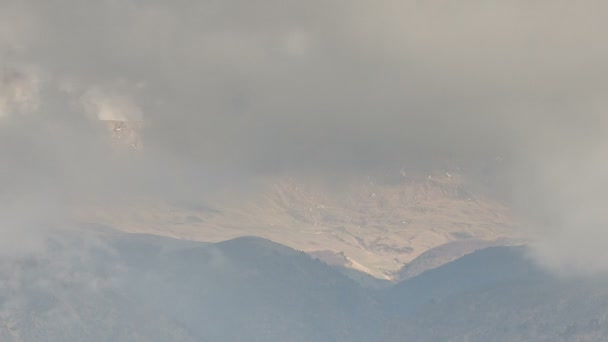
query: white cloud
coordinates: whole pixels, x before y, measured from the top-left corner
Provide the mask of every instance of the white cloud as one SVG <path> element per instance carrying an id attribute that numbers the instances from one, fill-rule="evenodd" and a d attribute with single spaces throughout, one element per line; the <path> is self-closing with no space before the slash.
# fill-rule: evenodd
<path id="1" fill-rule="evenodd" d="M 17 69 L 8 67 L 0 72 L 0 117 L 7 116 L 13 114 L 20 114 L 31 113 L 38 109 L 39 105 L 40 80 L 34 71 L 29 70 Z"/>
<path id="2" fill-rule="evenodd" d="M 82 111 L 94 119 L 146 120 L 146 168 L 136 174 L 167 181 L 166 174 L 194 175 L 182 183 L 197 184 L 204 177 L 219 179 L 236 169 L 246 178 L 278 172 L 328 174 L 365 171 L 378 165 L 404 165 L 419 157 L 453 156 L 474 164 L 504 154 L 513 169 L 514 206 L 522 203 L 525 215 L 552 223 L 543 234 L 546 240 L 542 255 L 560 254 L 591 264 L 590 255 L 604 256 L 600 242 L 608 244 L 608 218 L 598 214 L 606 201 L 601 190 L 608 182 L 602 158 L 608 139 L 605 121 L 608 105 L 601 101 L 608 91 L 608 44 L 603 43 L 608 27 L 606 1 L 577 2 L 558 0 L 492 2 L 473 0 L 454 2 L 395 1 L 270 1 L 90 1 L 64 0 L 61 7 L 50 1 L 21 0 L 18 4 L 0 3 L 0 66 L 6 71 L 0 84 L 0 115 L 40 112 L 43 123 L 19 122 L 1 132 L 0 156 L 37 155 L 37 174 L 28 158 L 12 165 L 9 179 L 32 180 L 71 185 L 74 198 L 81 187 L 99 193 L 119 164 L 101 153 L 90 140 L 100 139 L 83 120 Z M 11 65 L 31 65 L 63 82 L 41 82 L 40 73 L 12 72 Z M 578 248 L 561 248 L 570 238 Z"/>
<path id="3" fill-rule="evenodd" d="M 133 98 L 126 94 L 118 93 L 111 89 L 105 89 L 98 87 L 91 87 L 82 97 L 82 102 L 86 111 L 90 116 L 95 117 L 100 120 L 129 121 L 141 121 L 143 118 L 143 111 L 135 102 Z"/>

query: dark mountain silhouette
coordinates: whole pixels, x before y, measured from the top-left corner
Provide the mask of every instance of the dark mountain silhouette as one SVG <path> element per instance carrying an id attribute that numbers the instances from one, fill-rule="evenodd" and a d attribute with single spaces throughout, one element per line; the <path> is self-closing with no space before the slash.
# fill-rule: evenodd
<path id="1" fill-rule="evenodd" d="M 359 284 L 339 270 L 296 250 L 261 238 L 245 237 L 213 244 L 100 230 L 90 234 L 62 234 L 48 240 L 46 250 L 36 255 L 7 258 L 0 263 L 0 341 L 382 341 L 600 341 L 608 337 L 608 279 L 599 276 L 587 278 L 559 278 L 540 269 L 526 255 L 526 247 L 491 247 L 465 256 L 457 260 L 387 288 L 370 287 Z"/>
<path id="2" fill-rule="evenodd" d="M 608 307 L 608 278 L 602 276 L 586 277 L 558 277 L 542 270 L 527 257 L 525 247 L 492 247 L 465 256 L 449 264 L 427 272 L 406 282 L 400 283 L 383 294 L 389 315 L 382 340 L 388 341 L 604 341 L 608 336 L 608 317 L 605 312 Z"/>
<path id="3" fill-rule="evenodd" d="M 49 251 L 38 257 L 30 257 L 5 265 L 0 272 L 4 284 L 16 284 L 13 288 L 3 288 L 0 292 L 1 317 L 0 336 L 2 341 L 63 341 L 68 340 L 111 341 L 368 341 L 377 330 L 381 315 L 374 299 L 357 283 L 318 260 L 313 260 L 306 254 L 261 238 L 246 237 L 215 244 L 196 243 L 145 235 L 103 234 L 86 241 L 71 237 L 49 242 Z"/>

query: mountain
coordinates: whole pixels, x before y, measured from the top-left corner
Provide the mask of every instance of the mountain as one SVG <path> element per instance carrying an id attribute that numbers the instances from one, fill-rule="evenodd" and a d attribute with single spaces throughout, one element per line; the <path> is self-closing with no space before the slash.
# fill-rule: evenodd
<path id="1" fill-rule="evenodd" d="M 150 298 L 157 298 L 153 305 L 180 322 L 199 339 L 215 341 L 245 341 L 249 340 L 272 341 L 351 341 L 371 338 L 367 334 L 377 317 L 373 302 L 357 284 L 320 262 L 311 259 L 305 254 L 260 238 L 240 238 L 206 247 L 181 250 L 162 257 L 159 264 L 162 271 L 153 282 L 159 287 L 150 286 L 149 280 L 141 284 L 146 290 L 137 292 L 144 303 Z M 158 294 L 173 293 L 175 297 L 167 298 Z"/>
<path id="2" fill-rule="evenodd" d="M 558 277 L 543 270 L 527 257 L 524 247 L 497 247 L 478 251 L 434 270 L 429 271 L 393 287 L 384 296 L 389 313 L 388 323 L 382 340 L 389 341 L 605 341 L 608 337 L 608 316 L 605 311 L 608 306 L 608 277 L 601 275 L 589 277 Z"/>
<path id="3" fill-rule="evenodd" d="M 397 280 L 403 281 L 440 266 L 475 251 L 495 246 L 507 246 L 520 244 L 521 242 L 504 238 L 496 240 L 467 239 L 459 240 L 447 243 L 430 249 L 419 256 L 407 264 L 397 272 Z"/>
<path id="4" fill-rule="evenodd" d="M 375 300 L 353 281 L 323 263 L 295 250 L 260 238 L 246 237 L 215 244 L 196 243 L 143 235 L 127 235 L 103 232 L 84 238 L 69 235 L 49 240 L 47 251 L 39 255 L 4 263 L 0 271 L 2 286 L 0 293 L 0 336 L 2 341 L 246 341 L 369 341 L 371 332 L 377 331 L 379 315 Z"/>
<path id="5" fill-rule="evenodd" d="M 380 279 L 395 281 L 405 278 L 404 272 L 410 276 L 440 265 L 481 247 L 504 244 L 513 239 L 522 240 L 517 221 L 507 206 L 484 185 L 488 181 L 481 175 L 452 166 L 443 168 L 436 167 L 425 170 L 388 169 L 372 172 L 367 176 L 344 177 L 338 186 L 312 181 L 304 177 L 277 176 L 259 180 L 247 194 L 226 196 L 221 191 L 204 197 L 181 198 L 159 201 L 148 198 L 135 198 L 99 203 L 82 203 L 74 210 L 81 221 L 107 225 L 131 233 L 143 233 L 208 242 L 218 242 L 245 236 L 258 236 L 303 251 L 331 264 L 340 261 L 340 266 L 369 274 Z M 138 132 L 145 126 L 138 122 L 122 122 L 106 121 L 116 145 L 141 148 Z M 436 258 L 430 263 L 417 263 L 415 271 L 399 271 L 406 265 L 428 251 L 439 246 L 451 246 L 450 255 Z M 129 152 L 138 153 L 128 147 Z"/>
<path id="6" fill-rule="evenodd" d="M 385 296 L 387 305 L 392 313 L 404 315 L 412 315 L 417 313 L 420 307 L 449 298 L 456 297 L 469 293 L 474 293 L 497 286 L 503 286 L 511 282 L 523 279 L 532 279 L 545 273 L 525 257 L 525 247 L 491 247 L 465 256 L 443 266 L 423 273 L 406 281 L 400 283 L 389 289 Z"/>
<path id="7" fill-rule="evenodd" d="M 0 340 L 7 341 L 359 341 L 599 341 L 608 338 L 608 277 L 559 277 L 542 270 L 527 256 L 526 247 L 491 247 L 475 252 L 391 286 L 362 286 L 334 266 L 330 266 L 300 251 L 257 237 L 243 237 L 218 243 L 204 243 L 140 234 L 126 234 L 103 228 L 53 233 L 47 240 L 46 249 L 30 255 L 6 257 L 0 261 Z"/>
<path id="8" fill-rule="evenodd" d="M 100 237 L 88 235 L 84 238 L 63 234 L 48 239 L 46 249 L 37 254 L 10 258 L 4 257 L 0 263 L 0 341 L 196 341 L 189 333 L 161 312 L 149 310 L 148 305 L 137 300 L 126 291 L 125 276 L 131 271 L 124 267 L 123 258 Z M 146 249 L 139 249 L 133 253 L 143 260 L 148 257 Z"/>
<path id="9" fill-rule="evenodd" d="M 277 174 L 263 178 L 249 177 L 246 186 L 235 186 L 246 190 L 223 189 L 216 191 L 193 191 L 189 188 L 177 194 L 168 189 L 161 190 L 161 196 L 149 194 L 133 195 L 126 189 L 131 183 L 139 187 L 137 174 L 147 174 L 146 169 L 132 173 L 136 168 L 125 166 L 125 190 L 130 194 L 122 198 L 81 200 L 73 206 L 74 216 L 82 222 L 111 226 L 125 232 L 151 234 L 205 242 L 218 242 L 245 236 L 258 236 L 305 252 L 331 265 L 345 269 L 358 280 L 364 280 L 357 274 L 365 273 L 381 280 L 398 281 L 445 263 L 476 249 L 493 245 L 509 244 L 511 240 L 526 240 L 518 231 L 518 223 L 508 207 L 495 192 L 501 160 L 488 162 L 491 171 L 463 169 L 464 162 L 442 160 L 430 162 L 411 161 L 402 167 L 377 168 L 364 175 L 338 175 L 339 180 L 328 182 L 303 175 Z M 149 149 L 144 149 L 142 139 L 147 128 L 143 121 L 102 120 L 99 125 L 108 132 L 108 142 L 113 146 L 121 165 L 130 160 L 161 159 Z M 422 262 L 418 257 L 438 247 L 443 253 L 426 254 Z M 405 270 L 400 270 L 415 260 L 416 264 Z M 148 178 L 140 184 L 157 182 Z M 165 179 L 180 178 L 180 173 Z"/>
<path id="10" fill-rule="evenodd" d="M 249 191 L 233 193 L 226 189 L 209 194 L 173 198 L 165 193 L 167 200 L 156 200 L 157 196 L 144 196 L 122 200 L 81 203 L 73 210 L 80 221 L 111 226 L 126 232 L 151 234 L 207 242 L 218 242 L 245 236 L 259 236 L 310 254 L 330 264 L 369 274 L 379 279 L 396 281 L 442 264 L 479 248 L 507 243 L 511 240 L 523 240 L 517 228 L 518 223 L 508 207 L 494 191 L 499 160 L 489 162 L 492 172 L 462 169 L 457 162 L 411 162 L 417 168 L 399 167 L 378 168 L 365 175 L 339 177 L 339 181 L 328 183 L 301 175 L 275 175 L 253 181 L 247 187 Z M 141 121 L 106 121 L 100 123 L 107 128 L 109 141 L 116 147 L 116 152 L 124 158 L 134 158 L 139 153 L 144 153 L 142 141 L 146 127 Z M 417 263 L 414 269 L 399 272 L 405 266 L 426 252 L 440 246 L 451 246 L 449 256 L 444 253 L 432 262 Z"/>

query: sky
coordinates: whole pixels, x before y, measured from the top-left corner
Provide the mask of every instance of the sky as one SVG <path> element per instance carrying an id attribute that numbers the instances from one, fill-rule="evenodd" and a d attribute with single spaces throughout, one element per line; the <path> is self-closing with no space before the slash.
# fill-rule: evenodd
<path id="1" fill-rule="evenodd" d="M 325 0 L 298 1 L 190 0 L 162 1 L 121 0 L 0 0 L 0 172 L 3 231 L 19 237 L 25 227 L 48 224 L 75 202 L 91 198 L 109 199 L 124 193 L 153 196 L 180 196 L 285 173 L 334 179 L 346 174 L 361 174 L 386 167 L 414 167 L 423 160 L 455 159 L 470 167 L 503 158 L 509 202 L 530 224 L 530 231 L 539 237 L 533 253 L 545 265 L 564 272 L 607 272 L 608 218 L 603 209 L 608 203 L 608 166 L 603 157 L 608 144 L 607 134 L 608 46 L 603 39 L 608 27 L 604 14 L 608 6 L 604 1 L 515 1 Z M 116 156 L 108 150 L 106 131 L 97 124 L 99 119 L 145 121 L 142 156 Z"/>

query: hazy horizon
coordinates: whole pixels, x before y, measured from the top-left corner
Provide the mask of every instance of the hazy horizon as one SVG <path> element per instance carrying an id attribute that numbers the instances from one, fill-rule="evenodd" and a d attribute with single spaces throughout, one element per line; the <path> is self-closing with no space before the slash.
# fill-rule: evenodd
<path id="1" fill-rule="evenodd" d="M 7 261 L 33 255 L 46 255 L 57 230 L 88 236 L 87 224 L 109 226 L 120 230 L 211 242 L 247 235 L 264 237 L 307 252 L 336 257 L 351 268 L 376 276 L 389 275 L 423 254 L 446 263 L 483 246 L 526 242 L 529 256 L 546 271 L 566 277 L 599 277 L 608 273 L 608 162 L 605 157 L 608 146 L 608 44 L 602 43 L 608 28 L 608 3 L 600 1 L 463 1 L 458 3 L 409 0 L 350 1 L 206 0 L 150 1 L 0 0 L 0 235 L 0 259 Z M 142 122 L 133 134 L 126 125 L 109 130 L 106 120 Z M 132 134 L 128 146 L 116 147 L 111 135 Z M 419 191 L 428 197 L 425 203 L 402 205 L 402 198 L 418 198 Z M 439 265 L 422 261 L 425 270 Z M 276 239 L 278 229 L 290 229 Z"/>

